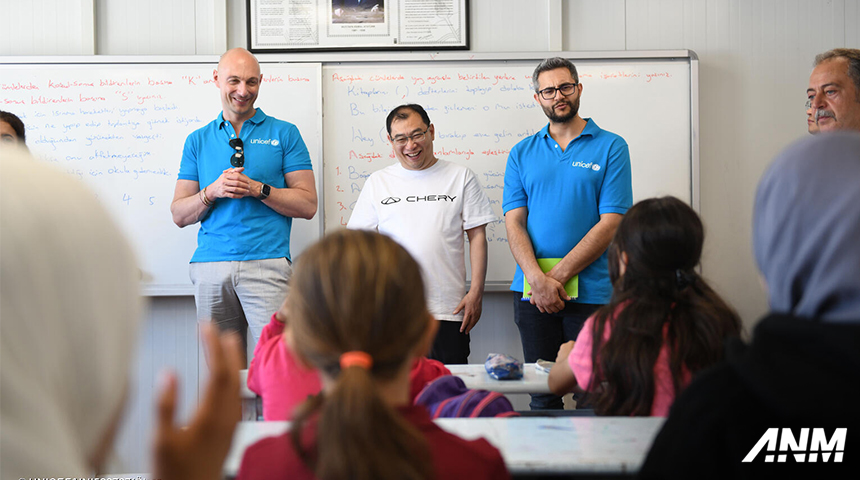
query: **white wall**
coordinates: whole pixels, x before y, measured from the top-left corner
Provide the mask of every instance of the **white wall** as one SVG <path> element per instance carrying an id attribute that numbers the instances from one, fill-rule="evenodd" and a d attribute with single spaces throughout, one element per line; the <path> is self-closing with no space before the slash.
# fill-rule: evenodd
<path id="1" fill-rule="evenodd" d="M 707 231 L 703 274 L 738 309 L 749 330 L 766 308 L 766 297 L 758 282 L 750 247 L 752 203 L 757 180 L 774 154 L 790 142 L 805 135 L 804 93 L 814 55 L 833 47 L 860 47 L 860 0 L 848 0 L 472 0 L 471 45 L 475 52 L 598 50 L 692 49 L 700 57 L 701 212 Z M 246 46 L 245 0 L 156 0 L 145 2 L 130 0 L 0 0 L 0 11 L 4 12 L 4 28 L 0 29 L 0 55 L 135 54 L 217 54 L 229 47 Z M 144 471 L 154 371 L 164 365 L 176 365 L 184 376 L 193 377 L 198 354 L 194 340 L 194 304 L 192 298 L 153 298 L 147 324 L 136 398 L 120 446 L 120 454 L 127 462 L 126 471 Z M 484 318 L 473 333 L 473 362 L 480 362 L 489 350 L 522 355 L 513 321 L 509 293 L 488 293 L 485 298 Z M 196 394 L 195 378 L 185 382 L 186 405 Z M 656 111 L 645 122 L 660 121 L 660 112 Z"/>
<path id="2" fill-rule="evenodd" d="M 700 56 L 701 212 L 706 228 L 707 238 L 704 255 L 704 273 L 739 311 L 749 328 L 766 309 L 766 297 L 759 283 L 751 248 L 752 203 L 758 179 L 774 155 L 792 141 L 806 135 L 805 92 L 814 54 L 836 47 L 860 47 L 860 9 L 856 0 L 836 1 L 756 1 L 656 0 L 625 2 L 626 49 L 689 48 Z"/>
<path id="3" fill-rule="evenodd" d="M 0 0 L 0 11 L 3 19 L 0 30 L 0 55 L 87 55 L 95 53 L 94 40 L 95 21 L 93 0 L 32 0 L 28 2 L 13 0 Z"/>

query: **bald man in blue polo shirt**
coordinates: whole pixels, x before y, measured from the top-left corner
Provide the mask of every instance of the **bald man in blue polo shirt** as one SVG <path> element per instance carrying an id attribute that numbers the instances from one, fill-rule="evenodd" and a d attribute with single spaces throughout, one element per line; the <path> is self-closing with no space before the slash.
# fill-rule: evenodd
<path id="1" fill-rule="evenodd" d="M 236 330 L 245 337 L 247 325 L 256 341 L 272 313 L 278 309 L 286 295 L 291 266 L 289 240 L 293 217 L 311 219 L 317 210 L 317 197 L 309 153 L 296 125 L 270 117 L 254 106 L 262 80 L 259 63 L 246 49 L 237 48 L 224 53 L 214 73 L 214 83 L 220 90 L 222 113 L 212 122 L 189 135 L 185 144 L 171 209 L 174 222 L 181 228 L 201 221 L 197 248 L 191 260 L 190 275 L 195 288 L 198 321 L 210 320 L 222 330 Z"/>
<path id="2" fill-rule="evenodd" d="M 510 152 L 505 173 L 503 208 L 509 245 L 517 264 L 513 282 L 515 320 L 520 333 L 526 363 L 539 359 L 554 360 L 562 343 L 575 339 L 585 320 L 598 308 L 609 301 L 613 289 L 608 275 L 607 248 L 623 215 L 632 204 L 631 168 L 627 143 L 619 136 L 601 129 L 593 120 L 581 118 L 578 112 L 583 86 L 579 81 L 575 66 L 568 60 L 556 57 L 542 61 L 533 72 L 534 97 L 549 119 L 549 124 L 536 134 L 521 141 Z M 563 405 L 561 398 L 554 395 L 532 395 L 530 406 L 534 409 L 561 409 Z M 564 288 L 566 282 L 577 275 L 579 288 L 577 298 L 570 298 Z M 543 272 L 536 260 L 544 258 L 562 258 L 550 271 Z M 532 289 L 530 295 L 523 297 L 524 275 Z"/>

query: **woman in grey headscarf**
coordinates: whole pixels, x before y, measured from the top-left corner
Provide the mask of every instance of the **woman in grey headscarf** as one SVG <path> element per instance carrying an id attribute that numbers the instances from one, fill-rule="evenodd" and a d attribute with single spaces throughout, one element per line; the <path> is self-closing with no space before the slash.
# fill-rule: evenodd
<path id="1" fill-rule="evenodd" d="M 860 147 L 860 136 L 852 133 L 841 133 L 828 136 L 819 141 L 801 142 L 780 155 L 761 180 L 756 198 L 753 244 L 756 260 L 767 284 L 771 309 L 776 312 L 828 322 L 860 323 Z"/>
<path id="2" fill-rule="evenodd" d="M 128 386 L 128 374 L 141 313 L 138 270 L 128 243 L 92 194 L 84 186 L 19 149 L 0 150 L 0 385 L 0 478 L 87 478 L 100 473 L 121 417 Z M 180 430 L 173 423 L 176 398 L 176 378 L 169 376 L 160 399 L 153 471 L 161 479 L 218 479 L 240 411 L 238 371 L 241 355 L 236 338 L 219 340 L 211 330 L 207 335 L 213 377 L 199 410 L 188 429 Z"/>
<path id="3" fill-rule="evenodd" d="M 657 438 L 639 475 L 644 478 L 761 478 L 783 474 L 831 478 L 858 475 L 860 447 L 856 441 L 845 442 L 844 432 L 860 432 L 857 401 L 860 397 L 860 134 L 844 132 L 820 134 L 797 142 L 778 155 L 761 180 L 755 200 L 753 241 L 755 256 L 767 286 L 771 313 L 757 324 L 751 344 L 730 347 L 724 363 L 696 379 L 676 401 L 667 421 Z M 770 428 L 780 441 L 761 441 Z M 815 429 L 822 429 L 827 446 L 817 442 Z M 784 445 L 787 428 L 795 438 Z M 798 452 L 782 447 L 798 442 Z M 809 392 L 816 396 L 810 403 Z"/>

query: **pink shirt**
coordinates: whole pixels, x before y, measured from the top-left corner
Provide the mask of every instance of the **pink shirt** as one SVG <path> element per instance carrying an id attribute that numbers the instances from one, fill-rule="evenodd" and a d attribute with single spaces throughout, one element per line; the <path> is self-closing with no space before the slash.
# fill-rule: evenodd
<path id="1" fill-rule="evenodd" d="M 310 396 L 315 395 L 321 391 L 322 385 L 318 372 L 314 369 L 304 366 L 294 355 L 283 338 L 284 323 L 279 322 L 273 314 L 269 324 L 265 326 L 255 349 L 254 356 L 249 366 L 247 382 L 249 389 L 261 396 L 263 405 L 263 418 L 267 421 L 282 421 L 291 419 L 293 410 Z M 440 376 L 450 375 L 450 371 L 438 361 L 420 357 L 416 362 L 410 373 L 410 400 L 413 400 L 428 382 Z"/>
<path id="2" fill-rule="evenodd" d="M 595 317 L 591 316 L 584 324 L 577 338 L 573 349 L 568 357 L 568 362 L 579 386 L 588 391 L 596 390 L 591 384 L 593 373 L 592 357 L 593 343 L 593 326 Z M 651 416 L 667 417 L 675 396 L 670 365 L 670 353 L 665 340 L 654 366 L 655 395 L 652 403 Z M 685 367 L 680 384 L 685 388 L 690 382 L 691 376 Z M 604 342 L 609 339 L 611 328 L 608 321 L 604 330 Z M 664 341 L 668 325 L 664 325 Z"/>

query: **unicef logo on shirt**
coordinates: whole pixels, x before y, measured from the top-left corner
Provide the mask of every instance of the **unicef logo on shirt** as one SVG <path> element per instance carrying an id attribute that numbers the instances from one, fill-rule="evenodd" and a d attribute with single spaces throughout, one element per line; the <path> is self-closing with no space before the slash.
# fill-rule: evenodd
<path id="1" fill-rule="evenodd" d="M 580 161 L 576 161 L 571 164 L 572 167 L 577 167 L 581 168 L 590 169 L 596 172 L 600 170 L 601 166 L 598 164 L 591 162 L 586 163 Z"/>
<path id="2" fill-rule="evenodd" d="M 277 146 L 279 145 L 279 141 L 276 139 L 272 139 L 271 144 L 273 146 Z"/>
<path id="3" fill-rule="evenodd" d="M 253 139 L 249 142 L 252 144 L 261 144 L 265 145 L 278 146 L 279 144 L 279 140 L 277 139 Z"/>

